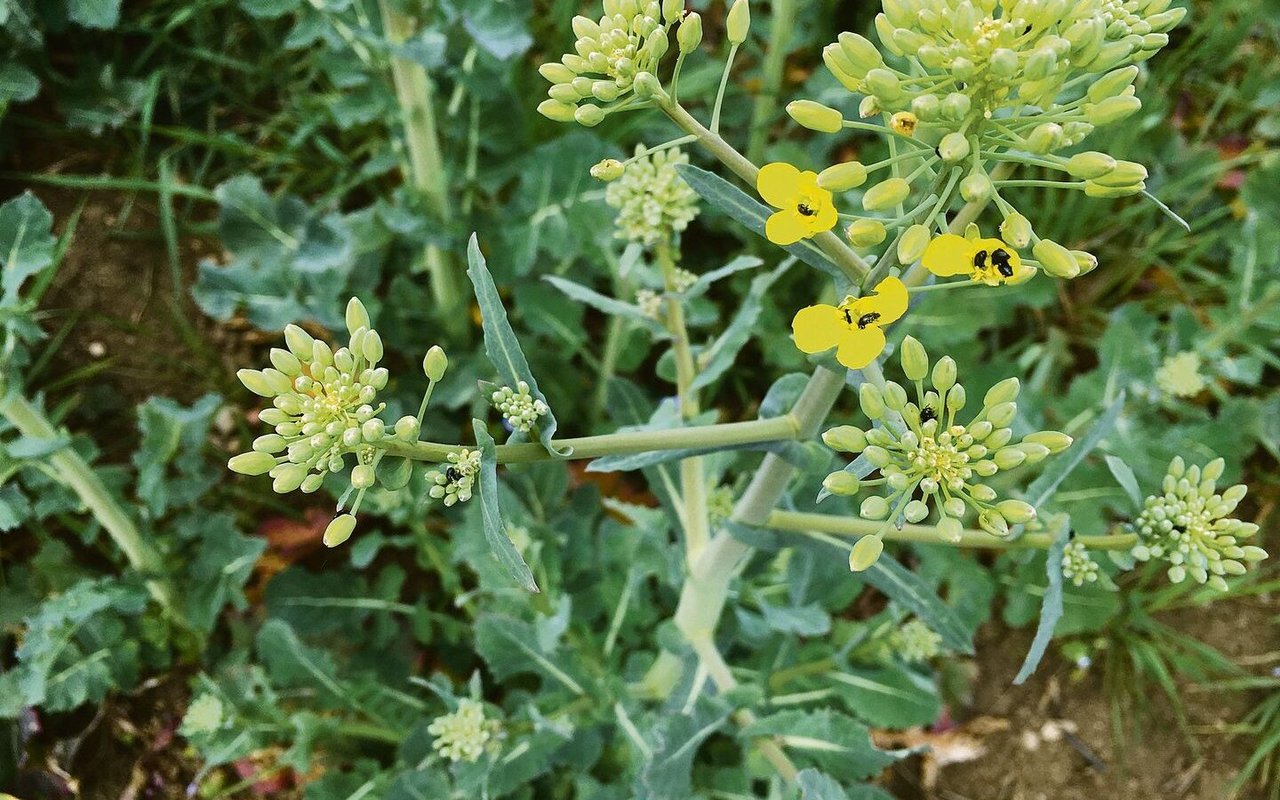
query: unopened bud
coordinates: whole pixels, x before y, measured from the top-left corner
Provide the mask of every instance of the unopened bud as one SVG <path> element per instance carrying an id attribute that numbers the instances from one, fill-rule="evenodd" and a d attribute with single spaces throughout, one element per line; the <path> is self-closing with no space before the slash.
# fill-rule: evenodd
<path id="1" fill-rule="evenodd" d="M 750 12 L 748 0 L 736 0 L 728 13 L 726 21 L 726 34 L 730 43 L 734 45 L 741 45 L 747 38 L 750 27 Z"/>
<path id="2" fill-rule="evenodd" d="M 1015 249 L 1021 249 L 1029 245 L 1033 231 L 1028 219 L 1020 213 L 1014 212 L 1004 218 L 999 230 L 1002 240 Z"/>
<path id="3" fill-rule="evenodd" d="M 259 452 L 255 451 L 237 455 L 228 460 L 228 468 L 232 471 L 244 475 L 255 476 L 265 474 L 276 466 L 276 458 L 268 452 Z"/>
<path id="4" fill-rule="evenodd" d="M 345 315 L 345 320 L 348 331 L 348 333 L 353 335 L 361 328 L 371 329 L 372 325 L 369 313 L 363 303 L 356 297 L 351 297 L 347 305 Z"/>
<path id="5" fill-rule="evenodd" d="M 1022 441 L 1042 445 L 1048 448 L 1051 453 L 1055 454 L 1066 450 L 1073 442 L 1072 437 L 1057 431 L 1040 431 L 1025 436 Z"/>
<path id="6" fill-rule="evenodd" d="M 681 53 L 687 55 L 698 49 L 703 39 L 703 25 L 701 16 L 696 11 L 688 14 L 680 24 L 677 34 L 678 45 Z"/>
<path id="7" fill-rule="evenodd" d="M 880 557 L 884 549 L 882 539 L 877 536 L 865 536 L 857 541 L 850 552 L 849 564 L 850 570 L 854 572 L 862 572 L 872 566 Z"/>
<path id="8" fill-rule="evenodd" d="M 1100 78 L 1091 85 L 1087 91 L 1089 101 L 1099 103 L 1111 97 L 1118 96 L 1133 83 L 1140 71 L 1137 66 L 1131 65 L 1110 72 Z"/>
<path id="9" fill-rule="evenodd" d="M 554 121 L 561 122 L 570 122 L 575 120 L 576 106 L 552 99 L 548 99 L 538 105 L 537 111 L 545 117 Z"/>
<path id="10" fill-rule="evenodd" d="M 349 539 L 354 529 L 357 520 L 352 514 L 343 514 L 334 518 L 325 529 L 323 536 L 323 543 L 330 548 L 338 546 Z"/>
<path id="11" fill-rule="evenodd" d="M 952 132 L 943 137 L 938 147 L 938 153 L 943 160 L 950 164 L 958 163 L 968 156 L 971 150 L 969 141 L 962 133 Z"/>
<path id="12" fill-rule="evenodd" d="M 823 486 L 829 493 L 839 496 L 852 496 L 857 494 L 861 485 L 860 481 L 854 474 L 844 471 L 839 471 L 830 474 L 823 480 Z"/>
<path id="13" fill-rule="evenodd" d="M 921 224 L 916 224 L 909 227 L 903 234 L 898 243 L 897 253 L 900 264 L 909 265 L 920 259 L 927 248 L 932 238 L 930 228 Z"/>
<path id="14" fill-rule="evenodd" d="M 836 133 L 842 130 L 844 119 L 840 111 L 810 100 L 798 100 L 790 103 L 786 108 L 789 115 L 799 124 L 808 129 L 825 133 Z"/>
<path id="15" fill-rule="evenodd" d="M 1063 127 L 1055 123 L 1045 123 L 1036 127 L 1027 138 L 1026 143 L 1027 149 L 1034 153 L 1045 154 L 1060 147 L 1063 141 Z"/>
<path id="16" fill-rule="evenodd" d="M 831 428 L 822 434 L 823 442 L 833 449 L 842 452 L 858 453 L 864 450 L 867 445 L 865 432 L 857 427 L 846 425 Z"/>
<path id="17" fill-rule="evenodd" d="M 1101 126 L 1121 121 L 1138 112 L 1142 106 L 1141 100 L 1135 96 L 1117 96 L 1108 98 L 1094 105 L 1085 107 L 1085 115 L 1093 124 Z"/>
<path id="18" fill-rule="evenodd" d="M 434 346 L 429 349 L 424 358 L 423 363 L 423 369 L 424 373 L 429 380 L 435 382 L 441 380 L 447 369 L 448 365 L 448 359 L 443 349 L 438 346 Z"/>
<path id="19" fill-rule="evenodd" d="M 945 394 L 956 382 L 957 369 L 956 362 L 949 356 L 943 356 L 934 366 L 932 373 L 932 384 L 939 394 Z"/>
<path id="20" fill-rule="evenodd" d="M 982 202 L 990 196 L 993 190 L 993 186 L 989 177 L 985 172 L 978 170 L 973 170 L 960 182 L 960 195 L 967 202 Z"/>
<path id="21" fill-rule="evenodd" d="M 1033 247 L 1033 254 L 1048 274 L 1062 278 L 1074 278 L 1080 273 L 1080 266 L 1067 248 L 1051 240 L 1043 239 Z"/>
<path id="22" fill-rule="evenodd" d="M 603 182 L 611 182 L 623 176 L 625 172 L 625 165 L 620 161 L 616 159 L 604 159 L 591 168 L 590 173 L 592 177 Z"/>
<path id="23" fill-rule="evenodd" d="M 837 193 L 861 186 L 867 179 L 867 171 L 864 165 L 856 161 L 851 161 L 829 167 L 821 172 L 818 176 L 818 185 L 826 190 Z"/>
<path id="24" fill-rule="evenodd" d="M 904 339 L 901 346 L 900 358 L 903 371 L 908 380 L 915 381 L 921 381 L 929 372 L 929 358 L 925 347 L 913 336 L 908 335 Z"/>
<path id="25" fill-rule="evenodd" d="M 997 511 L 1009 522 L 1013 524 L 1024 524 L 1036 519 L 1036 511 L 1030 504 L 1017 500 L 1005 500 L 996 505 Z"/>
<path id="26" fill-rule="evenodd" d="M 847 228 L 846 233 L 851 243 L 856 247 L 862 248 L 874 246 L 884 241 L 887 236 L 887 231 L 883 223 L 879 220 L 863 218 L 856 220 Z"/>
<path id="27" fill-rule="evenodd" d="M 893 207 L 902 203 L 910 193 L 911 186 L 904 178 L 890 178 L 872 187 L 864 194 L 862 202 L 865 209 L 869 211 L 876 211 Z"/>

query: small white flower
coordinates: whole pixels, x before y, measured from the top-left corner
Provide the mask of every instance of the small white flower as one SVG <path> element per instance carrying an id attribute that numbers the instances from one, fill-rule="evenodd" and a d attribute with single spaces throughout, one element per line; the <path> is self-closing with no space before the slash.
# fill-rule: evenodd
<path id="1" fill-rule="evenodd" d="M 1098 564 L 1094 562 L 1083 542 L 1074 539 L 1066 545 L 1062 559 L 1062 573 L 1064 577 L 1078 587 L 1086 583 L 1092 583 L 1098 581 L 1099 569 Z"/>
<path id="2" fill-rule="evenodd" d="M 481 465 L 481 452 L 464 448 L 448 454 L 449 465 L 444 471 L 434 470 L 427 474 L 426 479 L 430 485 L 429 494 L 433 499 L 443 499 L 445 507 L 450 507 L 459 502 L 465 502 L 471 498 L 473 487 Z"/>
<path id="3" fill-rule="evenodd" d="M 1194 351 L 1183 351 L 1165 359 L 1155 374 L 1156 385 L 1162 393 L 1174 397 L 1186 398 L 1193 397 L 1203 391 L 1207 384 L 1201 373 L 1202 360 L 1199 354 Z"/>
<path id="4" fill-rule="evenodd" d="M 532 396 L 529 385 L 521 380 L 515 390 L 505 386 L 493 392 L 491 396 L 492 403 L 503 415 L 513 429 L 527 433 L 536 423 L 538 418 L 547 414 L 549 409 L 545 402 Z"/>
<path id="5" fill-rule="evenodd" d="M 471 699 L 461 699 L 456 711 L 436 718 L 428 727 L 428 733 L 435 737 L 434 747 L 441 756 L 455 763 L 461 761 L 476 762 L 493 739 L 500 725 L 496 720 L 486 720 L 483 704 Z"/>

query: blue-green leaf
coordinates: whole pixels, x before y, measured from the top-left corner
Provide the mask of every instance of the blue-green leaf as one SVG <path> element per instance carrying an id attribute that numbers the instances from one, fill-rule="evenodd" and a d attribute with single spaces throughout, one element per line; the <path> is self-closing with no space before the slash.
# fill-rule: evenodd
<path id="1" fill-rule="evenodd" d="M 774 212 L 722 178 L 710 172 L 688 164 L 679 164 L 677 169 L 682 178 L 705 200 L 760 237 L 764 237 L 767 218 Z M 818 247 L 806 239 L 782 248 L 797 259 L 822 271 L 837 281 L 837 285 L 845 285 L 849 281 L 842 272 Z"/>
<path id="2" fill-rule="evenodd" d="M 1069 540 L 1069 525 L 1063 525 L 1059 531 L 1047 553 L 1046 570 L 1048 578 L 1048 585 L 1042 601 L 1040 617 L 1032 644 L 1017 675 L 1013 681 L 1014 685 L 1021 685 L 1033 674 L 1048 647 L 1057 623 L 1063 614 L 1063 584 L 1062 563 L 1065 547 Z"/>
<path id="3" fill-rule="evenodd" d="M 1118 457 L 1108 454 L 1105 458 L 1107 466 L 1133 504 L 1134 510 L 1139 511 L 1143 505 L 1143 496 L 1139 488 L 1138 482 L 1132 468 Z"/>
<path id="4" fill-rule="evenodd" d="M 934 723 L 941 710 L 941 701 L 936 687 L 931 679 L 909 669 L 853 667 L 831 672 L 826 676 L 851 712 L 876 727 L 901 729 Z"/>
<path id="5" fill-rule="evenodd" d="M 495 558 L 520 585 L 528 591 L 536 593 L 540 591 L 528 566 L 510 539 L 500 511 L 496 470 L 496 446 L 483 421 L 473 419 L 473 429 L 477 445 L 481 452 L 481 463 L 479 479 L 479 499 L 485 535 Z"/>
<path id="6" fill-rule="evenodd" d="M 620 301 L 602 294 L 580 284 L 555 276 L 545 276 L 544 280 L 550 283 L 570 298 L 591 306 L 606 314 L 628 318 L 641 324 L 658 338 L 669 338 L 669 333 L 660 323 L 645 314 L 637 305 Z"/>
<path id="7" fill-rule="evenodd" d="M 884 556 L 860 575 L 869 583 L 895 602 L 909 610 L 942 638 L 944 644 L 950 649 L 969 654 L 974 652 L 971 633 L 951 608 L 945 604 L 921 578 L 890 557 Z"/>
<path id="8" fill-rule="evenodd" d="M 740 735 L 744 738 L 771 736 L 782 736 L 789 754 L 812 761 L 821 769 L 840 779 L 849 780 L 862 780 L 878 773 L 897 759 L 894 754 L 879 750 L 872 744 L 867 727 L 844 714 L 828 709 L 814 711 L 790 710 L 776 713 L 762 718 L 744 728 Z"/>
<path id="9" fill-rule="evenodd" d="M 499 374 L 508 385 L 514 387 L 522 380 L 528 384 L 532 396 L 550 405 L 538 386 L 509 321 L 485 259 L 480 250 L 477 237 L 473 234 L 468 247 L 468 276 L 472 283 L 481 314 L 486 354 Z M 538 422 L 539 439 L 551 454 L 564 457 L 571 454 L 571 448 L 557 450 L 552 440 L 558 426 L 553 412 L 549 410 Z"/>
<path id="10" fill-rule="evenodd" d="M 738 353 L 750 338 L 763 308 L 763 296 L 776 280 L 794 263 L 794 259 L 788 259 L 772 271 L 754 278 L 747 296 L 743 299 L 735 316 L 725 330 L 700 358 L 701 369 L 692 384 L 692 389 L 697 390 L 710 385 L 731 368 Z"/>
<path id="11" fill-rule="evenodd" d="M 706 293 L 715 282 L 738 272 L 759 267 L 764 263 L 761 259 L 751 256 L 739 256 L 724 266 L 703 274 L 687 289 L 680 294 L 687 300 L 698 297 Z"/>

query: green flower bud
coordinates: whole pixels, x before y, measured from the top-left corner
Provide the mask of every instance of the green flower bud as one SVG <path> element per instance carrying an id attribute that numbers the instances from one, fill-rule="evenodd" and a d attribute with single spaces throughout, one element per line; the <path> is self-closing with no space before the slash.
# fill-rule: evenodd
<path id="1" fill-rule="evenodd" d="M 276 459 L 268 452 L 254 451 L 233 456 L 228 462 L 228 468 L 232 471 L 240 474 L 254 476 L 265 474 L 276 466 Z"/>
<path id="2" fill-rule="evenodd" d="M 677 34 L 677 39 L 680 53 L 687 55 L 697 50 L 703 39 L 703 25 L 701 16 L 695 12 L 690 12 L 680 24 Z"/>
<path id="3" fill-rule="evenodd" d="M 938 153 L 945 163 L 954 164 L 960 162 L 968 156 L 971 150 L 969 141 L 961 132 L 951 132 L 943 137 L 938 147 Z"/>
<path id="4" fill-rule="evenodd" d="M 957 384 L 951 388 L 947 394 L 946 405 L 947 410 L 954 413 L 962 410 L 966 403 L 967 397 L 966 391 L 962 384 Z"/>
<path id="5" fill-rule="evenodd" d="M 936 527 L 941 539 L 950 542 L 959 542 L 963 537 L 963 526 L 960 520 L 955 517 L 948 516 L 940 519 Z"/>
<path id="6" fill-rule="evenodd" d="M 827 475 L 823 482 L 824 488 L 833 495 L 842 496 L 849 496 L 856 495 L 860 489 L 861 483 L 859 479 L 851 473 L 844 471 L 838 471 Z"/>
<path id="7" fill-rule="evenodd" d="M 1012 77 L 1016 72 L 1019 64 L 1017 53 L 1007 48 L 997 48 L 991 55 L 989 59 L 989 67 L 992 73 L 1002 78 Z"/>
<path id="8" fill-rule="evenodd" d="M 866 38 L 855 33 L 845 32 L 839 35 L 838 43 L 841 50 L 858 75 L 865 75 L 873 69 L 884 67 L 883 58 L 878 48 Z"/>
<path id="9" fill-rule="evenodd" d="M 609 158 L 611 159 L 605 159 L 593 166 L 590 170 L 591 176 L 596 179 L 607 183 L 621 178 L 625 172 L 625 166 L 620 160 Z"/>
<path id="10" fill-rule="evenodd" d="M 663 95 L 664 91 L 658 78 L 650 72 L 642 72 L 636 75 L 634 82 L 634 88 L 637 98 L 646 99 Z"/>
<path id="11" fill-rule="evenodd" d="M 867 179 L 867 171 L 864 165 L 856 161 L 851 161 L 829 167 L 821 172 L 818 177 L 818 186 L 832 192 L 842 192 L 862 185 Z"/>
<path id="12" fill-rule="evenodd" d="M 1029 245 L 1033 231 L 1028 219 L 1018 212 L 1013 212 L 1004 219 L 999 229 L 1001 237 L 1007 244 L 1016 249 L 1022 249 Z"/>
<path id="13" fill-rule="evenodd" d="M 967 202 L 981 202 L 990 196 L 993 190 L 993 186 L 988 175 L 979 168 L 969 173 L 960 183 L 960 195 Z"/>
<path id="14" fill-rule="evenodd" d="M 865 209 L 869 211 L 876 211 L 893 207 L 898 205 L 906 199 L 910 193 L 911 185 L 903 178 L 890 178 L 872 187 L 864 194 L 862 202 Z"/>
<path id="15" fill-rule="evenodd" d="M 1202 470 L 1202 480 L 1216 481 L 1221 478 L 1225 468 L 1225 460 L 1219 457 L 1206 464 Z"/>
<path id="16" fill-rule="evenodd" d="M 1116 162 L 1115 168 L 1108 173 L 1093 179 L 1094 182 L 1102 186 L 1111 187 L 1129 186 L 1141 183 L 1146 180 L 1149 175 L 1147 168 L 1140 163 L 1122 160 Z"/>
<path id="17" fill-rule="evenodd" d="M 290 351 L 278 348 L 272 348 L 269 355 L 270 360 L 273 366 L 282 373 L 291 377 L 295 377 L 301 374 L 302 368 L 300 360 Z"/>
<path id="18" fill-rule="evenodd" d="M 955 497 L 950 497 L 943 501 L 942 507 L 943 513 L 949 516 L 959 518 L 963 516 L 965 512 L 965 503 L 961 498 Z"/>
<path id="19" fill-rule="evenodd" d="M 1134 82 L 1140 71 L 1137 66 L 1131 65 L 1110 72 L 1100 78 L 1091 85 L 1087 91 L 1087 98 L 1094 103 L 1099 103 L 1109 98 L 1118 96 Z"/>
<path id="20" fill-rule="evenodd" d="M 856 427 L 848 425 L 833 427 L 822 434 L 823 442 L 834 450 L 841 452 L 860 453 L 867 447 L 866 435 L 864 431 Z"/>
<path id="21" fill-rule="evenodd" d="M 957 92 L 951 92 L 942 102 L 941 109 L 941 113 L 943 117 L 954 120 L 963 120 L 968 114 L 971 107 L 971 100 L 967 95 Z"/>
<path id="22" fill-rule="evenodd" d="M 369 313 L 363 303 L 356 297 L 352 297 L 348 302 L 345 313 L 345 320 L 349 335 L 354 335 L 359 328 L 372 329 L 372 324 Z"/>
<path id="23" fill-rule="evenodd" d="M 850 552 L 849 565 L 851 571 L 856 572 L 865 571 L 877 561 L 883 552 L 883 540 L 878 536 L 864 536 L 857 541 Z"/>
<path id="24" fill-rule="evenodd" d="M 1041 431 L 1027 435 L 1023 438 L 1024 442 L 1034 443 L 1045 446 L 1051 454 L 1055 454 L 1063 451 L 1070 447 L 1073 442 L 1073 438 L 1063 433 L 1056 431 Z"/>
<path id="25" fill-rule="evenodd" d="M 375 481 L 375 477 L 374 468 L 370 465 L 361 464 L 353 468 L 351 480 L 351 485 L 358 490 L 361 489 L 367 489 L 373 486 Z"/>
<path id="26" fill-rule="evenodd" d="M 279 494 L 284 494 L 296 490 L 307 476 L 308 470 L 304 465 L 288 463 L 280 465 L 273 469 L 273 491 Z"/>
<path id="27" fill-rule="evenodd" d="M 364 358 L 371 363 L 375 364 L 382 359 L 384 352 L 383 344 L 379 334 L 374 330 L 369 330 L 363 341 L 362 350 Z"/>
<path id="28" fill-rule="evenodd" d="M 890 510 L 887 502 L 884 497 L 876 496 L 872 496 L 863 500 L 860 506 L 859 515 L 865 519 L 876 520 L 881 520 L 888 516 Z"/>
<path id="29" fill-rule="evenodd" d="M 883 397 L 879 389 L 869 382 L 863 382 L 859 388 L 859 398 L 862 411 L 868 418 L 873 420 L 883 418 L 885 411 Z M 954 380 L 954 361 L 953 366 L 953 382 Z"/>
<path id="30" fill-rule="evenodd" d="M 929 369 L 929 358 L 925 348 L 914 336 L 907 335 L 902 342 L 900 357 L 903 371 L 908 380 L 915 382 L 923 380 Z"/>
<path id="31" fill-rule="evenodd" d="M 903 514 L 906 520 L 911 523 L 918 523 L 927 517 L 929 513 L 927 504 L 919 500 L 913 500 L 908 503 L 904 509 Z"/>
<path id="32" fill-rule="evenodd" d="M 577 77 L 577 74 L 563 64 L 556 62 L 542 64 L 539 68 L 539 73 L 548 81 L 554 85 L 558 85 L 567 84 Z"/>
<path id="33" fill-rule="evenodd" d="M 1055 123 L 1045 123 L 1036 127 L 1027 138 L 1026 143 L 1027 149 L 1034 153 L 1044 154 L 1056 149 L 1062 145 L 1064 132 L 1062 126 Z"/>
<path id="34" fill-rule="evenodd" d="M 239 369 L 237 373 L 237 377 L 245 387 L 255 394 L 264 397 L 271 397 L 278 394 L 273 388 L 270 382 L 262 371 L 249 369 Z"/>
<path id="35" fill-rule="evenodd" d="M 1121 121 L 1131 116 L 1140 110 L 1142 105 L 1141 100 L 1135 96 L 1119 96 L 1108 98 L 1099 103 L 1085 107 L 1085 115 L 1093 124 L 1101 126 Z"/>
<path id="36" fill-rule="evenodd" d="M 741 45 L 747 38 L 750 27 L 750 12 L 748 0 L 736 0 L 728 13 L 726 20 L 726 35 L 731 45 Z"/>
<path id="37" fill-rule="evenodd" d="M 1030 505 L 1020 500 L 1006 500 L 996 504 L 996 510 L 1011 524 L 1026 524 L 1036 518 L 1036 510 Z"/>
<path id="38" fill-rule="evenodd" d="M 284 449 L 287 445 L 285 438 L 277 434 L 266 434 L 255 439 L 251 447 L 253 451 L 265 453 L 275 453 Z"/>
<path id="39" fill-rule="evenodd" d="M 956 381 L 957 369 L 956 362 L 949 356 L 943 356 L 934 366 L 932 373 L 932 383 L 935 389 L 941 394 L 947 393 Z"/>
<path id="40" fill-rule="evenodd" d="M 1015 377 L 1010 377 L 999 382 L 991 387 L 985 395 L 983 403 L 984 407 L 989 408 L 1005 403 L 1014 402 L 1020 393 L 1020 380 Z"/>
<path id="41" fill-rule="evenodd" d="M 987 419 L 994 425 L 999 428 L 1007 427 L 1013 420 L 1016 415 L 1017 408 L 1015 403 L 1011 402 L 1005 402 L 987 408 L 986 413 Z"/>
<path id="42" fill-rule="evenodd" d="M 1041 48 L 1032 53 L 1028 59 L 1024 68 L 1024 75 L 1027 80 L 1038 81 L 1049 77 L 1057 68 L 1057 57 L 1053 50 L 1048 48 Z"/>
<path id="43" fill-rule="evenodd" d="M 1094 181 L 1086 181 L 1084 190 L 1087 197 L 1107 199 L 1130 196 L 1138 194 L 1145 190 L 1146 186 L 1145 182 L 1121 186 L 1107 186 Z"/>
<path id="44" fill-rule="evenodd" d="M 1009 528 L 1007 520 L 997 512 L 992 510 L 988 510 L 981 513 L 978 518 L 979 526 L 984 530 L 993 535 L 1000 537 L 1008 536 L 1009 532 Z"/>
<path id="45" fill-rule="evenodd" d="M 684 0 L 663 0 L 662 7 L 662 14 L 664 22 L 671 24 L 679 21 L 684 11 Z"/>
<path id="46" fill-rule="evenodd" d="M 854 92 L 861 92 L 862 81 L 865 75 L 857 72 L 856 68 L 850 63 L 847 57 L 836 44 L 830 44 L 823 49 L 823 59 L 830 72 L 848 90 Z"/>
<path id="47" fill-rule="evenodd" d="M 1010 470 L 1022 465 L 1026 460 L 1026 453 L 1020 449 L 1014 448 L 1004 448 L 999 450 L 994 454 L 993 459 L 1000 470 Z"/>
<path id="48" fill-rule="evenodd" d="M 364 422 L 361 427 L 361 434 L 364 441 L 373 443 L 383 440 L 385 433 L 385 425 L 382 420 L 375 417 Z"/>
<path id="49" fill-rule="evenodd" d="M 899 240 L 897 248 L 899 263 L 909 265 L 920 259 L 932 238 L 931 230 L 927 226 L 920 224 L 916 224 L 909 227 L 903 234 Z"/>
<path id="50" fill-rule="evenodd" d="M 901 96 L 900 80 L 896 74 L 888 69 L 882 68 L 877 68 L 869 71 L 865 79 L 866 86 L 870 94 L 887 102 L 891 102 Z"/>
<path id="51" fill-rule="evenodd" d="M 538 105 L 537 111 L 548 119 L 559 122 L 569 122 L 574 121 L 576 109 L 574 105 L 569 104 L 553 99 L 548 99 Z"/>
<path id="52" fill-rule="evenodd" d="M 873 219 L 863 218 L 854 221 L 845 232 L 853 245 L 860 248 L 871 247 L 884 241 L 887 236 L 887 230 L 881 221 Z"/>
<path id="53" fill-rule="evenodd" d="M 1069 251 L 1061 245 L 1048 239 L 1043 239 L 1033 247 L 1033 254 L 1047 273 L 1060 278 L 1074 278 L 1080 273 L 1079 265 Z"/>
<path id="54" fill-rule="evenodd" d="M 937 119 L 941 114 L 941 102 L 936 95 L 930 94 L 925 94 L 914 98 L 911 103 L 911 110 L 917 116 L 919 120 L 930 121 Z"/>
<path id="55" fill-rule="evenodd" d="M 290 324 L 285 327 L 284 332 L 287 347 L 301 362 L 310 362 L 314 339 L 300 327 L 294 324 Z"/>
<path id="56" fill-rule="evenodd" d="M 323 539 L 324 545 L 331 548 L 342 544 L 350 538 L 356 523 L 356 518 L 350 514 L 343 514 L 336 517 L 329 523 L 324 532 Z"/>
<path id="57" fill-rule="evenodd" d="M 577 123 L 586 127 L 594 127 L 600 124 L 605 119 L 606 115 L 605 111 L 598 106 L 591 104 L 585 104 L 577 107 L 574 111 L 573 118 Z M 639 96 L 640 92 L 637 85 L 636 95 Z"/>
<path id="58" fill-rule="evenodd" d="M 1187 8 L 1183 7 L 1177 7 L 1147 17 L 1146 22 L 1150 25 L 1152 30 L 1158 32 L 1166 32 L 1177 26 L 1185 16 L 1187 12 Z"/>
<path id="59" fill-rule="evenodd" d="M 394 424 L 394 430 L 396 437 L 404 441 L 412 442 L 417 441 L 419 434 L 420 424 L 415 416 L 407 415 L 402 417 Z"/>
<path id="60" fill-rule="evenodd" d="M 799 124 L 808 129 L 825 133 L 837 133 L 843 129 L 843 116 L 840 111 L 810 100 L 797 100 L 788 104 L 786 108 L 788 114 Z"/>
<path id="61" fill-rule="evenodd" d="M 899 384 L 892 381 L 887 381 L 883 393 L 886 407 L 895 411 L 900 411 L 906 406 L 908 399 L 905 389 Z"/>
<path id="62" fill-rule="evenodd" d="M 876 467 L 885 467 L 892 461 L 892 457 L 888 450 L 883 447 L 875 445 L 870 445 L 862 452 L 866 459 Z"/>
<path id="63" fill-rule="evenodd" d="M 424 373 L 429 380 L 433 382 L 441 380 L 447 369 L 448 365 L 448 360 L 444 351 L 438 346 L 432 346 L 426 354 L 423 361 L 423 369 Z"/>
<path id="64" fill-rule="evenodd" d="M 1041 462 L 1050 455 L 1050 451 L 1048 447 L 1042 444 L 1032 442 L 1024 441 L 1017 446 L 1026 456 L 1026 464 L 1031 465 Z"/>

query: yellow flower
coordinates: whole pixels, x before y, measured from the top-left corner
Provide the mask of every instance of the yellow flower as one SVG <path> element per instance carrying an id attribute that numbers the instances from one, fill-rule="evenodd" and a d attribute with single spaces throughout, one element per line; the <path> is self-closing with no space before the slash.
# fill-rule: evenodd
<path id="1" fill-rule="evenodd" d="M 899 278 L 889 277 L 880 282 L 874 289 L 874 294 L 858 298 L 847 297 L 839 307 L 822 304 L 806 307 L 797 313 L 792 324 L 795 341 L 798 348 L 808 354 L 819 353 L 837 346 L 836 359 L 849 369 L 861 369 L 875 360 L 885 347 L 886 341 L 883 327 L 897 320 L 906 312 L 908 305 L 908 291 Z"/>
<path id="2" fill-rule="evenodd" d="M 832 229 L 839 220 L 831 192 L 818 186 L 818 175 L 813 172 L 802 172 L 790 164 L 778 162 L 769 164 L 761 169 L 757 181 L 757 190 L 764 200 L 779 210 L 768 219 L 766 227 L 767 238 L 776 245 L 789 246 L 801 240 Z"/>
<path id="3" fill-rule="evenodd" d="M 1036 272 L 1033 268 L 1023 265 L 1017 252 L 1000 240 L 992 238 L 971 240 L 955 234 L 945 234 L 932 239 L 922 257 L 922 262 L 929 271 L 941 278 L 968 274 L 974 281 L 993 286 L 1003 283 L 1020 283 L 1030 278 Z"/>

